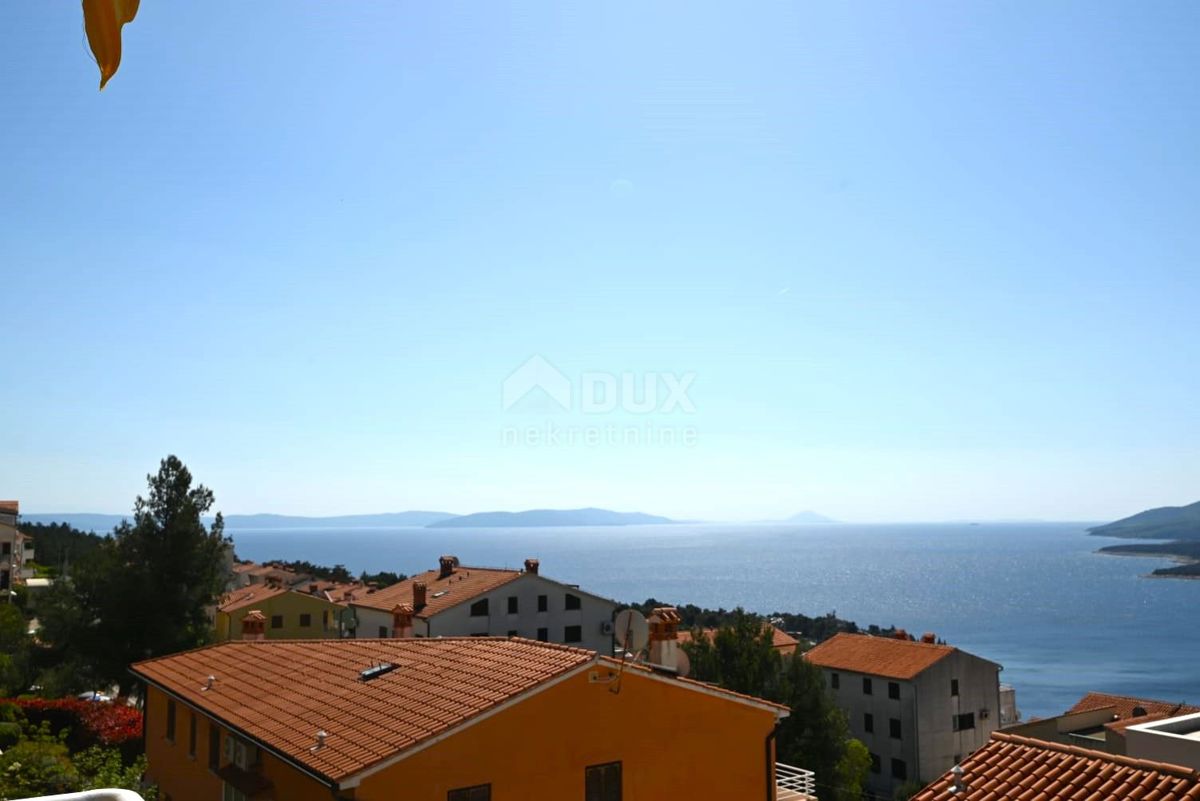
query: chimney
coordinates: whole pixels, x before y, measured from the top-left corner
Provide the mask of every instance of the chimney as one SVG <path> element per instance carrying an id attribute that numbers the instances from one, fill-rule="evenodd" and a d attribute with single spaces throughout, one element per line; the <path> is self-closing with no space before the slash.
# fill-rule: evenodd
<path id="1" fill-rule="evenodd" d="M 452 555 L 444 555 L 439 558 L 439 578 L 447 578 L 453 573 L 455 568 L 459 566 L 459 561 L 457 557 Z"/>
<path id="2" fill-rule="evenodd" d="M 675 607 L 661 607 L 653 610 L 647 621 L 649 625 L 649 657 L 648 661 L 651 665 L 673 671 L 678 670 L 678 627 L 681 619 Z"/>
<path id="3" fill-rule="evenodd" d="M 426 598 L 427 588 L 425 582 L 413 582 L 413 609 L 418 611 L 422 609 L 426 606 Z"/>
<path id="4" fill-rule="evenodd" d="M 538 575 L 539 571 L 539 559 L 525 559 L 524 564 L 525 572 L 535 575 Z"/>
<path id="5" fill-rule="evenodd" d="M 309 583 L 309 593 L 313 595 L 317 594 L 319 590 L 319 585 L 316 583 Z"/>
<path id="6" fill-rule="evenodd" d="M 413 638 L 413 621 L 414 609 L 412 605 L 408 604 L 398 604 L 392 609 L 393 623 L 393 638 Z"/>
<path id="7" fill-rule="evenodd" d="M 936 638 L 935 633 L 927 632 L 922 635 L 921 640 L 922 643 L 931 644 L 936 644 Z"/>
<path id="8" fill-rule="evenodd" d="M 255 609 L 247 613 L 242 620 L 242 639 L 246 641 L 260 641 L 265 640 L 265 627 L 266 619 L 263 613 L 259 610 Z"/>

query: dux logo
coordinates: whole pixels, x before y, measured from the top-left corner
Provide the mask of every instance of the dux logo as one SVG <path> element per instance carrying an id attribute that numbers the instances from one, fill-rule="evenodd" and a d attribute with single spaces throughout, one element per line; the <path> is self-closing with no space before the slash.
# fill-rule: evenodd
<path id="1" fill-rule="evenodd" d="M 669 413 L 675 411 L 694 414 L 695 408 L 688 393 L 696 376 L 691 372 L 681 374 L 652 372 L 637 374 L 631 372 L 613 373 L 589 371 L 582 374 L 576 388 L 568 377 L 540 355 L 534 355 L 504 379 L 502 391 L 503 408 L 508 411 L 527 397 L 538 397 L 544 404 L 565 411 L 573 411 L 578 400 L 578 410 L 587 414 L 602 414 L 619 410 L 632 414 Z"/>

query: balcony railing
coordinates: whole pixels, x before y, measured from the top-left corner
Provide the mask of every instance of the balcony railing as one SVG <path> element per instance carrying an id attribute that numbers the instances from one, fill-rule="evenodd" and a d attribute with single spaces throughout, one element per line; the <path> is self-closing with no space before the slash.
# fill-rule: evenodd
<path id="1" fill-rule="evenodd" d="M 115 790 L 94 790 L 82 792 L 39 797 L 16 800 L 19 801 L 145 801 L 139 794 L 131 791 L 117 789 Z"/>
<path id="2" fill-rule="evenodd" d="M 800 801 L 800 799 L 816 799 L 815 776 L 812 771 L 777 762 L 775 766 L 776 788 L 776 795 L 777 801 Z"/>

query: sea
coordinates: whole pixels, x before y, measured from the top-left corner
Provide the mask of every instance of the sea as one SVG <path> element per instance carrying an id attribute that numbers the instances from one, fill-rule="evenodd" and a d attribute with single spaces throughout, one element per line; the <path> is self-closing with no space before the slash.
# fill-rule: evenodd
<path id="1" fill-rule="evenodd" d="M 862 625 L 896 626 L 917 634 L 932 632 L 947 642 L 1003 665 L 1001 681 L 1015 687 L 1022 717 L 1061 714 L 1087 691 L 1101 691 L 1200 704 L 1200 581 L 1146 577 L 1154 568 L 1171 564 L 1165 558 L 1100 555 L 1096 549 L 1116 541 L 1087 535 L 1088 523 L 749 525 L 691 523 L 619 527 L 444 529 L 415 528 L 299 529 L 230 529 L 239 558 L 305 560 L 319 564 L 343 564 L 354 573 L 387 570 L 410 574 L 436 567 L 438 555 L 454 554 L 466 565 L 519 567 L 528 556 L 540 559 L 542 574 L 622 602 L 655 600 L 713 608 L 742 608 L 765 614 L 782 611 L 816 615 L 831 612 Z"/>

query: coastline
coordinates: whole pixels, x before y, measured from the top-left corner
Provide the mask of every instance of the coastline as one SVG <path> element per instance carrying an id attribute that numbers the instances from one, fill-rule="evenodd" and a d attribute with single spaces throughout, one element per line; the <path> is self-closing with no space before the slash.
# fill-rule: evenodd
<path id="1" fill-rule="evenodd" d="M 1123 548 L 1127 546 L 1106 546 L 1098 549 L 1095 553 L 1108 556 L 1127 557 L 1156 558 L 1166 559 L 1177 566 L 1192 565 L 1200 565 L 1200 559 L 1186 555 L 1167 552 L 1131 549 L 1115 550 L 1115 548 Z M 1141 578 L 1166 579 L 1200 580 L 1200 568 L 1194 573 L 1172 572 L 1158 572 L 1171 570 L 1173 568 L 1160 568 L 1146 574 L 1141 574 Z"/>

